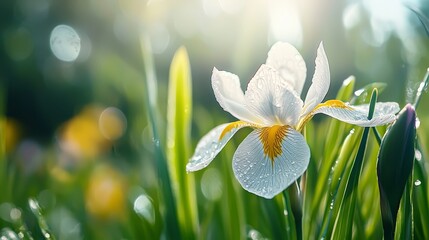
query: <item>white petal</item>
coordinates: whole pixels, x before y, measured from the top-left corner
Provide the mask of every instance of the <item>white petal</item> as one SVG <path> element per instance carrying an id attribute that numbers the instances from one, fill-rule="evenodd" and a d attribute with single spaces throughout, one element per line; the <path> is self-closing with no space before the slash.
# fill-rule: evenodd
<path id="1" fill-rule="evenodd" d="M 211 80 L 212 82 L 212 86 L 216 99 L 224 110 L 230 113 L 235 117 L 241 120 L 253 123 L 257 123 L 258 119 L 249 112 L 246 108 L 244 101 L 244 95 L 240 85 L 239 77 L 234 74 L 224 71 L 219 71 L 214 67 Z"/>
<path id="2" fill-rule="evenodd" d="M 272 198 L 284 190 L 301 176 L 307 168 L 310 157 L 310 150 L 303 136 L 292 128 L 288 128 L 286 135 L 283 139 L 281 146 L 282 151 L 280 155 L 276 157 L 273 162 L 264 152 L 264 148 L 260 138 L 261 129 L 255 130 L 248 135 L 239 146 L 234 155 L 233 160 L 233 170 L 236 177 L 244 189 L 259 196 L 266 198 Z"/>
<path id="3" fill-rule="evenodd" d="M 329 65 L 327 57 L 324 50 L 323 43 L 320 43 L 317 52 L 317 56 L 315 61 L 316 65 L 315 72 L 313 76 L 312 83 L 307 93 L 304 104 L 302 115 L 306 115 L 314 109 L 318 104 L 322 102 L 328 91 L 330 84 L 330 78 Z"/>
<path id="4" fill-rule="evenodd" d="M 302 101 L 295 91 L 286 83 L 281 78 L 276 70 L 267 65 L 262 65 L 249 83 L 245 96 L 247 107 L 252 113 L 262 119 L 261 125 L 266 126 L 277 125 L 287 125 L 294 126 L 297 124 L 302 106 L 303 105 Z"/>
<path id="5" fill-rule="evenodd" d="M 210 131 L 198 142 L 194 155 L 190 159 L 186 167 L 186 172 L 196 171 L 206 167 L 215 157 L 223 148 L 236 132 L 243 127 L 248 126 L 246 123 L 238 121 L 239 122 L 228 123 L 220 125 L 216 127 Z M 222 133 L 223 135 L 221 139 Z"/>
<path id="6" fill-rule="evenodd" d="M 343 106 L 336 104 L 333 105 L 328 103 L 336 101 L 338 103 L 342 101 L 333 100 L 335 101 L 328 101 L 325 103 L 319 105 L 312 114 L 322 113 L 328 115 L 341 121 L 360 126 L 365 127 L 372 127 L 376 126 L 383 125 L 393 122 L 396 118 L 395 114 L 400 110 L 398 104 L 394 102 L 382 102 L 376 103 L 373 118 L 370 120 L 367 119 L 368 115 L 369 105 L 367 104 L 365 105 L 355 106 L 344 104 Z"/>
<path id="7" fill-rule="evenodd" d="M 296 48 L 290 44 L 285 42 L 278 42 L 272 46 L 268 54 L 266 64 L 272 67 L 277 70 L 282 78 L 300 95 L 305 82 L 306 76 L 306 71 L 307 71 L 305 62 L 300 54 Z"/>

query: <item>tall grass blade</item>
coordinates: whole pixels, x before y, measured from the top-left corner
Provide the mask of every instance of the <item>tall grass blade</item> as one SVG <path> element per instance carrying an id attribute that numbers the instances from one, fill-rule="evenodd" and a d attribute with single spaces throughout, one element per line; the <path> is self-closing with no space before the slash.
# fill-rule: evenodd
<path id="1" fill-rule="evenodd" d="M 151 52 L 149 39 L 142 36 L 141 41 L 141 47 L 146 77 L 144 78 L 145 86 L 143 94 L 145 98 L 145 104 L 152 132 L 153 139 L 155 143 L 155 156 L 157 169 L 159 177 L 158 178 L 160 182 L 160 190 L 161 200 L 163 200 L 165 205 L 164 220 L 166 227 L 166 236 L 170 239 L 180 239 L 180 234 L 176 211 L 176 203 L 172 191 L 170 178 L 164 153 L 160 141 L 159 128 L 158 124 L 159 118 L 157 114 L 156 97 L 157 90 L 156 87 L 156 77 Z"/>
<path id="2" fill-rule="evenodd" d="M 42 213 L 42 211 L 40 207 L 38 202 L 34 199 L 29 199 L 28 203 L 30 208 L 30 209 L 35 216 L 37 220 L 38 224 L 44 238 L 44 239 L 49 240 L 55 240 L 55 238 L 51 232 L 46 222 L 45 218 Z"/>
<path id="3" fill-rule="evenodd" d="M 429 239 L 429 228 L 427 228 L 427 224 L 429 221 L 429 208 L 428 183 L 428 179 L 426 170 L 425 165 L 427 160 L 421 147 L 420 140 L 421 139 L 417 138 L 416 145 L 416 150 L 415 159 L 416 159 L 413 170 L 413 183 L 414 187 L 413 192 L 413 208 L 414 230 L 416 239 Z"/>
<path id="4" fill-rule="evenodd" d="M 305 200 L 309 199 L 305 196 L 304 203 L 305 210 L 309 211 L 304 215 L 303 231 L 304 239 L 310 238 L 310 233 L 314 232 L 313 224 L 318 212 L 320 204 L 322 204 L 322 200 L 328 188 L 326 183 L 328 182 L 329 174 L 333 165 L 343 138 L 346 133 L 345 129 L 347 124 L 332 118 L 330 122 L 327 134 L 326 142 L 324 148 L 324 156 L 318 173 L 314 173 L 316 166 L 310 166 L 316 162 L 313 158 L 310 162 L 310 165 L 307 171 L 307 183 L 316 182 L 316 187 L 308 190 L 305 195 L 310 192 L 314 192 L 311 197 L 311 202 Z M 355 78 L 351 76 L 344 81 L 337 95 L 336 99 L 344 101 L 349 101 L 353 93 L 355 82 Z M 304 216 L 308 215 L 308 217 Z"/>
<path id="5" fill-rule="evenodd" d="M 416 119 L 416 114 L 414 109 L 411 105 L 407 104 L 399 114 L 398 118 L 385 135 L 382 141 L 378 158 L 377 171 L 380 196 L 380 202 L 385 239 L 393 239 L 395 229 L 397 214 L 401 198 L 403 194 L 406 182 L 409 178 L 413 165 L 415 149 L 414 151 L 416 131 L 415 127 Z"/>
<path id="6" fill-rule="evenodd" d="M 429 36 L 429 19 L 422 13 L 417 9 L 414 8 L 410 6 L 407 6 L 408 8 L 416 14 L 423 26 L 427 35 Z"/>
<path id="7" fill-rule="evenodd" d="M 334 225 L 334 221 L 336 218 L 341 204 L 341 200 L 343 196 L 345 190 L 346 184 L 340 184 L 346 182 L 343 180 L 345 176 L 349 176 L 351 170 L 353 159 L 357 152 L 358 148 L 358 142 L 362 136 L 362 132 L 361 128 L 357 129 L 352 129 L 342 145 L 339 155 L 332 169 L 327 197 L 323 219 L 321 232 L 318 238 L 320 239 L 325 238 L 330 238 Z"/>
<path id="8" fill-rule="evenodd" d="M 295 220 L 291 206 L 291 201 L 289 195 L 289 194 L 286 190 L 282 192 L 284 208 L 285 221 L 285 225 L 286 231 L 287 236 L 284 237 L 287 239 L 299 239 L 296 227 Z"/>
<path id="9" fill-rule="evenodd" d="M 0 194 L 0 202 L 4 201 L 5 199 L 7 190 L 6 189 L 8 184 L 6 180 L 6 159 L 5 155 L 6 147 L 6 120 L 4 115 L 5 111 L 5 99 L 6 99 L 4 91 L 2 85 L 0 85 L 0 182 L 4 185 L 2 194 Z"/>
<path id="10" fill-rule="evenodd" d="M 357 198 L 357 188 L 361 172 L 370 128 L 366 127 L 364 130 L 357 154 L 353 163 L 352 169 L 349 177 L 348 178 L 347 184 L 341 204 L 336 224 L 334 228 L 334 239 L 352 239 L 353 222 Z M 376 101 L 377 101 L 377 89 L 374 89 L 372 93 L 371 98 L 368 116 L 368 119 L 371 119 L 373 115 Z"/>
<path id="11" fill-rule="evenodd" d="M 171 63 L 169 85 L 167 113 L 168 124 L 167 127 L 167 150 L 168 166 L 170 171 L 173 188 L 179 208 L 177 208 L 178 212 L 179 223 L 184 239 L 192 239 L 197 235 L 198 219 L 196 198 L 195 191 L 194 174 L 187 174 L 185 170 L 187 162 L 190 156 L 190 149 L 191 143 L 190 134 L 192 102 L 192 94 L 191 73 L 187 50 L 181 46 L 176 52 Z"/>
<path id="12" fill-rule="evenodd" d="M 412 198 L 412 176 L 410 176 L 406 184 L 401 202 L 398 213 L 398 218 L 397 225 L 395 233 L 395 239 L 398 240 L 402 240 L 406 239 L 407 240 L 414 239 L 413 236 L 413 216 L 412 212 L 413 212 L 412 208 L 413 208 L 411 200 Z"/>
<path id="13" fill-rule="evenodd" d="M 417 91 L 414 103 L 413 105 L 414 109 L 417 109 L 419 103 L 423 92 L 427 91 L 427 90 L 429 83 L 429 68 L 428 68 L 424 77 L 417 90 Z"/>

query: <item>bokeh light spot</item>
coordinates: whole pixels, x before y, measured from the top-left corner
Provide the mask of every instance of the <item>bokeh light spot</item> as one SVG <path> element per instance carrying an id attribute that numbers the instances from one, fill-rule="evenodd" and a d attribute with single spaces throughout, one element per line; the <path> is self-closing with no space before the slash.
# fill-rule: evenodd
<path id="1" fill-rule="evenodd" d="M 33 51 L 33 41 L 30 34 L 27 30 L 23 28 L 20 28 L 13 31 L 6 32 L 4 40 L 5 49 L 10 58 L 15 61 L 19 61 L 27 59 L 32 53 Z"/>
<path id="2" fill-rule="evenodd" d="M 81 46 L 81 41 L 79 36 L 75 30 L 71 27 L 66 25 L 58 25 L 52 30 L 50 38 L 50 46 L 52 51 L 56 57 L 60 60 L 68 62 L 75 61 L 79 54 Z"/>
<path id="3" fill-rule="evenodd" d="M 100 114 L 99 123 L 99 127 L 101 132 L 104 137 L 110 140 L 115 140 L 121 137 L 124 133 L 127 127 L 127 121 L 125 115 L 118 109 L 114 107 L 108 107 Z"/>
<path id="4" fill-rule="evenodd" d="M 201 182 L 201 189 L 204 196 L 209 200 L 215 201 L 221 198 L 223 191 L 223 185 L 221 181 L 221 177 L 217 169 L 207 169 L 209 170 L 205 171 L 202 177 Z"/>

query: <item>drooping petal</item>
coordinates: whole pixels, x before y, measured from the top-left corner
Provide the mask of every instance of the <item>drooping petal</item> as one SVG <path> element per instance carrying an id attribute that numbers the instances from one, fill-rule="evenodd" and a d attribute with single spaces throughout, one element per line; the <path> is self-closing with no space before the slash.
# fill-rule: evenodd
<path id="1" fill-rule="evenodd" d="M 364 127 L 371 127 L 388 124 L 394 121 L 396 117 L 395 114 L 400 110 L 398 104 L 394 102 L 382 102 L 376 103 L 373 118 L 369 121 L 367 117 L 368 117 L 369 106 L 368 104 L 356 106 L 349 105 L 338 100 L 330 100 L 326 102 L 318 105 L 311 114 L 323 113 L 339 120 L 352 124 Z"/>
<path id="2" fill-rule="evenodd" d="M 267 57 L 266 64 L 272 67 L 277 70 L 284 81 L 285 81 L 300 95 L 305 82 L 306 76 L 306 65 L 304 60 L 296 48 L 290 44 L 285 42 L 276 42 L 271 48 L 269 52 Z"/>
<path id="3" fill-rule="evenodd" d="M 216 99 L 224 110 L 230 113 L 237 118 L 248 122 L 257 123 L 258 119 L 249 112 L 244 103 L 244 94 L 240 86 L 240 82 L 238 76 L 234 74 L 224 71 L 219 71 L 214 67 L 211 80 L 212 82 L 212 86 Z"/>
<path id="4" fill-rule="evenodd" d="M 288 126 L 275 126 L 255 130 L 248 135 L 239 146 L 236 151 L 233 158 L 233 170 L 236 177 L 244 189 L 259 196 L 266 198 L 272 198 L 284 190 L 301 176 L 307 168 L 310 156 L 310 150 L 304 138 L 299 132 Z"/>
<path id="5" fill-rule="evenodd" d="M 190 159 L 186 167 L 186 171 L 189 172 L 196 171 L 206 167 L 215 157 L 223 148 L 236 132 L 243 127 L 250 125 L 241 121 L 236 121 L 238 122 L 227 123 L 220 125 L 216 127 L 210 131 L 198 142 L 194 155 Z"/>
<path id="6" fill-rule="evenodd" d="M 302 101 L 295 91 L 284 81 L 282 79 L 276 70 L 267 65 L 262 65 L 249 83 L 245 95 L 245 101 L 248 109 L 255 115 L 262 119 L 260 124 L 264 126 L 279 125 L 288 125 L 295 126 L 298 122 L 301 109 L 303 104 Z"/>
<path id="7" fill-rule="evenodd" d="M 313 76 L 312 83 L 308 91 L 305 99 L 304 106 L 302 112 L 302 116 L 306 115 L 314 109 L 318 104 L 322 102 L 328 91 L 330 84 L 330 76 L 329 65 L 327 57 L 324 50 L 323 43 L 320 43 L 317 52 L 317 56 L 315 61 L 316 65 L 315 72 Z"/>

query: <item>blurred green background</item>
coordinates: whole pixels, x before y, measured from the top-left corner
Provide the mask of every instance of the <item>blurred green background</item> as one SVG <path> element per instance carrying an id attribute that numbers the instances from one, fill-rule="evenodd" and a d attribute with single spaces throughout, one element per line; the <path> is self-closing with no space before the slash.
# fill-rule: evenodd
<path id="1" fill-rule="evenodd" d="M 356 89 L 375 81 L 388 83 L 387 87 L 380 96 L 380 101 L 398 101 L 401 106 L 412 101 L 417 88 L 429 65 L 429 39 L 417 16 L 405 6 L 410 6 L 429 16 L 429 1 L 348 0 L 303 1 L 194 0 L 173 1 L 161 0 L 130 0 L 126 1 L 104 0 L 2 0 L 0 4 L 0 100 L 4 124 L 7 181 L 0 184 L 0 226 L 12 226 L 9 211 L 16 206 L 26 212 L 29 197 L 36 198 L 46 211 L 48 224 L 58 239 L 95 238 L 113 238 L 140 236 L 127 222 L 135 216 L 149 223 L 145 236 L 159 236 L 163 224 L 149 224 L 159 218 L 157 189 L 158 184 L 153 147 L 166 139 L 154 139 L 148 123 L 144 92 L 145 73 L 140 42 L 149 40 L 157 78 L 157 107 L 160 117 L 160 126 L 166 125 L 167 88 L 170 64 L 175 51 L 181 46 L 185 46 L 188 52 L 192 74 L 193 115 L 192 120 L 192 149 L 199 138 L 213 126 L 234 119 L 222 110 L 215 100 L 210 81 L 212 67 L 238 74 L 244 88 L 258 68 L 264 62 L 270 46 L 277 41 L 288 41 L 298 48 L 307 63 L 307 89 L 314 70 L 314 61 L 318 44 L 323 41 L 329 61 L 331 73 L 331 87 L 326 99 L 334 98 L 343 80 L 350 75 L 357 76 Z M 54 27 L 61 24 L 69 25 L 77 31 L 81 40 L 81 51 L 75 62 L 64 62 L 56 58 L 50 49 L 49 38 Z M 222 184 L 207 194 L 203 185 L 219 175 L 218 171 L 210 171 L 196 182 L 198 194 L 216 202 L 222 194 Z M 418 112 L 422 128 L 429 130 L 429 103 L 427 94 L 422 98 Z M 140 213 L 136 209 L 136 200 L 145 195 L 144 201 L 153 207 Z M 37 233 L 36 220 L 26 215 L 26 224 Z M 423 139 L 428 139 L 429 135 L 428 131 L 419 133 Z M 165 136 L 165 129 L 161 126 L 161 136 Z M 202 177 L 202 173 L 196 173 L 197 179 Z M 202 202 L 199 208 L 207 210 Z M 229 162 L 231 153 L 224 159 Z M 111 227 L 103 232 L 101 228 Z"/>

